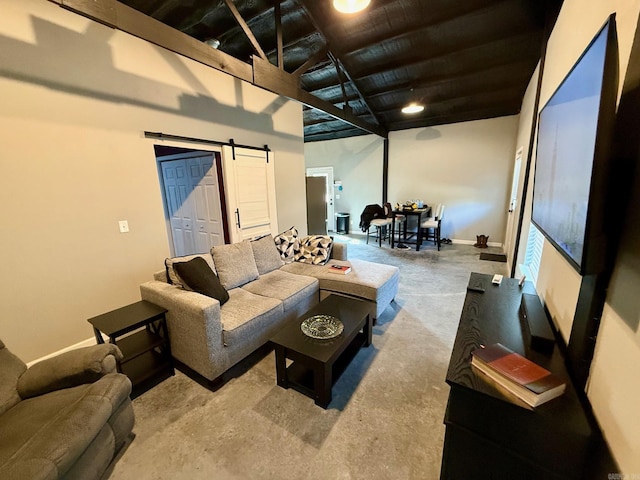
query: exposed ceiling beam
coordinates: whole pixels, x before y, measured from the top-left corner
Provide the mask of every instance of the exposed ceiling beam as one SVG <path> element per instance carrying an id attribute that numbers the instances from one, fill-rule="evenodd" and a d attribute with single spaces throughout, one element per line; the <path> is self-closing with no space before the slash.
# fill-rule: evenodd
<path id="1" fill-rule="evenodd" d="M 387 130 L 379 126 L 370 124 L 349 112 L 341 109 L 329 102 L 322 100 L 308 92 L 301 89 L 297 86 L 297 77 L 279 69 L 270 63 L 254 56 L 253 61 L 254 80 L 253 83 L 265 89 L 292 99 L 311 107 L 318 109 L 342 121 L 385 138 L 388 136 Z"/>
<path id="2" fill-rule="evenodd" d="M 349 48 L 338 52 L 342 55 L 349 55 L 363 51 L 367 51 L 381 47 L 383 44 L 396 42 L 405 37 L 413 35 L 428 37 L 433 29 L 441 29 L 444 24 L 464 21 L 465 17 L 474 16 L 478 15 L 490 10 L 494 10 L 501 7 L 505 8 L 509 8 L 509 0 L 504 0 L 492 1 L 490 0 L 483 4 L 467 6 L 466 2 L 462 2 L 467 8 L 462 12 L 458 10 L 448 16 L 433 20 L 429 23 L 421 22 L 417 23 L 414 28 L 405 29 L 388 34 L 373 41 L 369 39 L 364 43 L 360 45 L 340 45 L 336 48 L 342 49 Z M 502 20 L 500 16 L 495 16 L 496 22 Z M 495 29 L 495 23 L 490 28 Z"/>
<path id="3" fill-rule="evenodd" d="M 284 70 L 283 40 L 282 24 L 281 11 L 281 4 L 280 0 L 275 0 L 274 12 L 275 20 L 276 36 L 277 64 L 280 69 Z"/>
<path id="4" fill-rule="evenodd" d="M 104 24 L 112 28 L 120 30 L 197 61 L 203 64 L 248 82 L 252 82 L 252 73 L 250 65 L 211 47 L 189 36 L 115 0 L 50 0 L 66 9 Z"/>
<path id="5" fill-rule="evenodd" d="M 465 82 L 477 85 L 482 85 L 482 79 L 493 78 L 500 78 L 499 82 L 511 84 L 517 83 L 521 84 L 523 79 L 531 77 L 526 68 L 528 64 L 526 60 L 518 63 L 505 63 L 491 66 L 487 68 L 461 72 L 458 74 L 424 81 L 414 82 L 409 82 L 405 81 L 386 85 L 387 89 L 381 89 L 371 93 L 370 98 L 374 99 L 383 98 L 391 91 L 398 95 L 407 94 L 419 95 L 424 94 L 430 90 L 437 90 L 443 88 L 452 88 L 457 84 Z M 494 80 L 493 84 L 495 87 L 496 83 Z"/>
<path id="6" fill-rule="evenodd" d="M 368 133 L 358 129 L 347 129 L 343 130 L 329 132 L 323 132 L 317 133 L 305 134 L 305 142 L 315 142 L 320 141 L 333 140 L 343 138 L 347 138 L 365 135 Z"/>
<path id="7" fill-rule="evenodd" d="M 517 58 L 522 56 L 521 48 L 538 48 L 532 47 L 530 37 L 536 33 L 531 31 L 526 31 L 512 35 L 491 40 L 487 42 L 480 42 L 462 47 L 452 48 L 446 51 L 442 51 L 428 56 L 421 55 L 415 62 L 410 59 L 394 58 L 394 63 L 391 65 L 385 65 L 367 66 L 367 70 L 360 71 L 356 79 L 359 81 L 365 81 L 371 77 L 393 74 L 398 70 L 407 69 L 413 69 L 422 67 L 427 68 L 429 64 L 435 61 L 449 61 L 454 62 L 456 57 L 466 56 L 481 59 L 485 59 L 491 53 L 490 61 L 496 63 L 500 61 L 505 61 L 496 52 L 504 42 L 508 41 L 515 48 L 510 48 L 506 53 L 506 59 Z"/>
<path id="8" fill-rule="evenodd" d="M 380 120 L 377 116 L 360 90 L 357 84 L 353 81 L 352 77 L 339 56 L 335 55 L 332 51 L 332 47 L 329 45 L 329 41 L 325 33 L 313 16 L 308 8 L 305 4 L 305 0 L 297 0 L 298 3 L 306 13 L 310 21 L 319 34 L 323 37 L 328 48 L 330 59 L 333 55 L 337 61 L 335 62 L 338 78 L 340 74 L 337 70 L 339 64 L 342 68 L 342 71 L 352 85 L 359 98 L 369 111 L 377 123 L 381 124 Z"/>
<path id="9" fill-rule="evenodd" d="M 263 60 L 267 60 L 267 57 L 253 33 L 245 21 L 240 14 L 232 0 L 224 0 L 226 5 L 249 40 L 252 45 L 254 49 Z"/>
<path id="10" fill-rule="evenodd" d="M 387 130 L 379 126 L 371 124 L 299 88 L 298 77 L 281 70 L 264 59 L 254 56 L 253 66 L 239 60 L 221 51 L 214 49 L 203 43 L 142 13 L 115 0 L 49 0 L 64 8 L 114 28 L 130 34 L 250 83 L 258 87 L 323 111 L 334 117 L 368 132 L 386 138 L 388 134 Z"/>
<path id="11" fill-rule="evenodd" d="M 320 60 L 324 59 L 327 55 L 327 51 L 326 47 L 318 51 L 293 72 L 291 73 L 297 77 L 298 77 L 304 73 L 319 62 Z"/>
<path id="12" fill-rule="evenodd" d="M 427 113 L 426 118 L 430 117 L 430 112 L 437 109 L 443 109 L 451 104 L 472 105 L 476 102 L 480 101 L 486 103 L 490 103 L 497 98 L 516 98 L 522 94 L 520 85 L 505 85 L 491 88 L 477 89 L 467 94 L 447 95 L 427 103 L 426 107 Z M 398 108 L 384 110 L 382 114 L 389 115 L 393 115 L 402 118 L 409 118 L 411 117 L 401 113 Z M 390 123 L 398 123 L 399 121 L 390 120 Z"/>
<path id="13" fill-rule="evenodd" d="M 479 108 L 468 111 L 427 117 L 422 119 L 408 119 L 404 121 L 400 121 L 393 123 L 394 130 L 401 130 L 415 128 L 420 128 L 472 121 L 505 116 L 518 114 L 518 112 L 501 105 L 490 108 Z"/>

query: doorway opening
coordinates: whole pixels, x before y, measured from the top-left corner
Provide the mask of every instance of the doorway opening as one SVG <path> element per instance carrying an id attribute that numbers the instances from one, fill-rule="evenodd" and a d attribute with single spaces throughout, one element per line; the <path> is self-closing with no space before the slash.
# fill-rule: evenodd
<path id="1" fill-rule="evenodd" d="M 154 145 L 163 200 L 168 237 L 172 256 L 181 256 L 199 253 L 208 253 L 213 246 L 227 244 L 229 238 L 224 189 L 221 154 L 217 151 L 198 150 L 169 146 Z"/>
<path id="2" fill-rule="evenodd" d="M 511 193 L 509 199 L 507 223 L 505 237 L 504 252 L 507 256 L 508 268 L 511 269 L 511 267 L 516 260 L 514 257 L 515 253 L 515 246 L 514 241 L 517 233 L 516 230 L 518 226 L 516 210 L 518 206 L 519 197 L 518 195 L 523 152 L 523 147 L 519 147 L 515 156 L 512 180 Z"/>
<path id="3" fill-rule="evenodd" d="M 309 228 L 316 224 L 315 230 L 320 230 L 319 226 L 323 223 L 322 228 L 326 234 L 327 231 L 336 231 L 336 220 L 334 210 L 334 176 L 333 167 L 314 167 L 306 169 L 306 177 L 319 177 L 323 178 L 324 182 L 316 182 L 317 188 L 307 189 L 308 223 Z M 318 206 L 309 210 L 310 205 Z M 308 187 L 310 182 L 307 182 Z"/>

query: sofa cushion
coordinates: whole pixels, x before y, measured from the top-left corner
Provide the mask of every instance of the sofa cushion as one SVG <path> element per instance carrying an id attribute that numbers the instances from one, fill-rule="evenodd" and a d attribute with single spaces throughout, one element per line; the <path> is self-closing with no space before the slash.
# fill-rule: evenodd
<path id="1" fill-rule="evenodd" d="M 300 240 L 299 252 L 295 255 L 295 261 L 303 263 L 310 263 L 316 265 L 324 265 L 329 260 L 333 241 L 331 237 L 326 235 L 310 235 Z"/>
<path id="2" fill-rule="evenodd" d="M 309 276 L 294 274 L 278 270 L 276 270 L 261 276 L 256 280 L 242 287 L 243 289 L 255 294 L 277 299 L 283 302 L 285 312 L 295 308 L 298 303 L 310 296 L 318 294 L 319 287 L 319 283 L 317 279 Z"/>
<path id="3" fill-rule="evenodd" d="M 253 294 L 240 287 L 229 291 L 230 299 L 221 309 L 221 317 L 223 341 L 225 346 L 233 345 L 235 357 L 231 359 L 232 364 L 246 356 L 267 340 L 278 329 L 278 321 L 283 315 L 283 304 L 280 300 Z"/>
<path id="4" fill-rule="evenodd" d="M 281 257 L 285 263 L 290 263 L 294 261 L 295 257 L 299 250 L 299 241 L 298 232 L 295 227 L 291 227 L 291 228 L 281 233 L 274 238 L 274 242 L 278 251 L 280 252 Z"/>
<path id="5" fill-rule="evenodd" d="M 203 258 L 214 272 L 216 271 L 213 259 L 210 253 L 205 253 L 169 258 L 165 259 L 165 266 L 168 283 L 190 290 L 184 283 L 177 273 L 175 272 L 174 265 L 176 263 L 189 261 L 197 257 Z"/>
<path id="6" fill-rule="evenodd" d="M 228 290 L 245 284 L 259 277 L 259 275 L 250 242 L 246 240 L 238 243 L 215 246 L 211 249 L 212 256 L 222 285 Z"/>
<path id="7" fill-rule="evenodd" d="M 284 262 L 280 255 L 280 253 L 276 247 L 273 235 L 269 234 L 250 242 L 253 252 L 255 261 L 259 275 L 263 275 L 279 268 L 284 264 Z"/>
<path id="8" fill-rule="evenodd" d="M 179 262 L 174 264 L 174 269 L 179 276 L 192 291 L 217 299 L 221 305 L 228 301 L 229 297 L 228 293 L 221 283 L 218 277 L 209 266 L 205 260 L 200 257 L 196 257 L 191 260 L 186 262 Z"/>

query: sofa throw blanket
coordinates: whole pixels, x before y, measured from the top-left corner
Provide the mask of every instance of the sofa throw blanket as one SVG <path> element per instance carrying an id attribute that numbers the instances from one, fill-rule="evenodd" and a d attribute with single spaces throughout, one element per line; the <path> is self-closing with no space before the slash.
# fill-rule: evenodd
<path id="1" fill-rule="evenodd" d="M 371 221 L 376 218 L 385 218 L 385 213 L 383 207 L 377 204 L 372 204 L 366 206 L 361 215 L 361 218 L 359 226 L 363 232 L 367 232 L 369 229 Z"/>

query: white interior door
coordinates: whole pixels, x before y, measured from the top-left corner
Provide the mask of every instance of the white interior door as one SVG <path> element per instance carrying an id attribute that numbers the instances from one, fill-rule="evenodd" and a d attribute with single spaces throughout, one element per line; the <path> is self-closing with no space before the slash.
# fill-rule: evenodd
<path id="1" fill-rule="evenodd" d="M 198 158 L 187 159 L 187 163 L 192 189 L 193 204 L 195 208 L 194 217 L 194 239 L 196 251 L 201 252 L 208 252 L 212 246 L 224 244 L 224 231 L 223 227 L 217 168 L 212 154 Z"/>
<path id="2" fill-rule="evenodd" d="M 190 182 L 187 173 L 186 160 L 175 160 L 161 163 L 161 167 L 165 194 L 165 199 L 168 213 L 173 245 L 174 255 L 179 256 L 189 254 L 186 252 L 195 253 L 195 242 L 193 236 L 193 216 L 194 212 L 193 201 L 189 198 Z"/>
<path id="3" fill-rule="evenodd" d="M 518 191 L 521 169 L 523 149 L 521 146 L 517 151 L 515 156 L 513 173 L 511 191 L 509 199 L 507 225 L 505 235 L 505 245 L 504 250 L 510 262 L 513 261 L 512 256 L 516 232 L 518 216 L 517 206 L 518 202 Z"/>
<path id="4" fill-rule="evenodd" d="M 223 150 L 223 160 L 225 189 L 229 222 L 230 242 L 234 243 L 270 233 L 274 235 L 278 234 L 277 214 L 275 190 L 274 161 L 273 153 L 259 150 L 225 146 Z"/>
<path id="5" fill-rule="evenodd" d="M 312 167 L 306 169 L 306 176 L 317 177 L 324 177 L 326 186 L 325 191 L 327 192 L 326 203 L 326 221 L 327 231 L 337 231 L 336 226 L 336 221 L 334 209 L 334 178 L 333 167 Z"/>
<path id="6" fill-rule="evenodd" d="M 224 232 L 220 202 L 217 168 L 213 158 L 213 153 L 202 153 L 196 154 L 178 155 L 162 158 L 160 164 L 173 246 L 173 254 L 177 256 L 208 252 L 212 246 L 224 244 Z"/>

